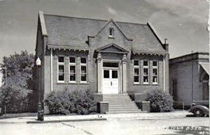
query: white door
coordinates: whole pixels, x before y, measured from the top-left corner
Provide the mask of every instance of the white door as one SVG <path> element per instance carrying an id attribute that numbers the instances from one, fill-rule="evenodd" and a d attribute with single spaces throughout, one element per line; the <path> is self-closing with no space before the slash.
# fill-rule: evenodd
<path id="1" fill-rule="evenodd" d="M 105 94 L 117 94 L 119 93 L 118 86 L 118 75 L 119 77 L 118 73 L 119 74 L 117 69 L 104 69 L 103 72 L 103 78 L 102 89 L 102 93 Z"/>

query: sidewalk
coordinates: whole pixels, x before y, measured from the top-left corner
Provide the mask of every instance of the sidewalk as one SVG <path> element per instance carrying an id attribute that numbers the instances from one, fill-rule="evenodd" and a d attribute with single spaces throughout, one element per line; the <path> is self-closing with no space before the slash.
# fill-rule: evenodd
<path id="1" fill-rule="evenodd" d="M 121 114 L 103 114 L 85 115 L 72 115 L 64 116 L 66 115 L 58 116 L 50 116 L 48 115 L 44 116 L 44 121 L 40 122 L 41 121 L 37 121 L 37 117 L 36 116 L 24 117 L 10 118 L 4 119 L 0 119 L 0 124 L 11 124 L 26 123 L 30 124 L 35 123 L 47 123 L 66 122 L 70 122 L 89 121 L 94 121 L 113 120 L 152 120 L 157 119 L 155 120 L 162 119 L 172 119 L 183 118 L 190 114 L 186 111 L 173 111 L 175 112 L 157 113 L 143 113 L 145 112 L 139 113 Z"/>

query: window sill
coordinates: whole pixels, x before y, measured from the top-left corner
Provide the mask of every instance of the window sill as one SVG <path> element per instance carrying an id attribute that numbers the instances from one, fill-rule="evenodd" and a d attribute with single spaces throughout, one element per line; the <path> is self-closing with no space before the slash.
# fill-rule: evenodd
<path id="1" fill-rule="evenodd" d="M 78 82 L 74 81 L 76 82 L 72 81 L 67 84 L 76 84 Z"/>
<path id="2" fill-rule="evenodd" d="M 141 86 L 139 85 L 144 86 L 161 86 L 157 83 L 158 84 L 146 83 L 133 83 L 134 86 Z"/>
<path id="3" fill-rule="evenodd" d="M 109 36 L 109 38 L 114 39 L 116 37 L 112 36 Z"/>
<path id="4" fill-rule="evenodd" d="M 62 84 L 66 82 L 64 81 L 57 81 L 57 83 L 61 83 Z"/>
<path id="5" fill-rule="evenodd" d="M 65 82 L 58 82 L 55 84 L 64 85 L 67 83 Z"/>
<path id="6" fill-rule="evenodd" d="M 89 85 L 89 83 L 87 82 L 78 82 L 80 83 L 76 82 L 58 82 L 55 84 L 62 85 Z"/>

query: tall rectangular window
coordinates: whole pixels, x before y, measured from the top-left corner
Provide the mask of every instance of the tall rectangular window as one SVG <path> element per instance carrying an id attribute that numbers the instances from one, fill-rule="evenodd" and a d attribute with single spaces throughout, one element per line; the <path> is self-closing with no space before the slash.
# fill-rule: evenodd
<path id="1" fill-rule="evenodd" d="M 70 77 L 69 75 L 70 79 L 70 82 L 76 82 L 76 66 L 75 57 L 70 57 L 69 60 L 69 65 Z"/>
<path id="2" fill-rule="evenodd" d="M 140 76 L 140 68 L 139 70 L 140 66 L 138 65 L 140 65 L 138 60 L 134 60 L 134 84 L 139 84 L 140 82 L 140 78 L 139 80 Z"/>
<path id="3" fill-rule="evenodd" d="M 143 84 L 149 84 L 149 61 L 145 60 L 143 62 Z"/>
<path id="4" fill-rule="evenodd" d="M 152 83 L 154 84 L 158 84 L 158 61 L 153 61 L 152 64 Z"/>
<path id="5" fill-rule="evenodd" d="M 81 82 L 83 83 L 87 82 L 87 62 L 86 58 L 81 57 L 81 64 L 80 62 L 81 68 Z"/>
<path id="6" fill-rule="evenodd" d="M 58 73 L 57 71 L 58 77 L 58 82 L 64 82 L 64 57 L 63 56 L 59 56 L 58 59 Z"/>

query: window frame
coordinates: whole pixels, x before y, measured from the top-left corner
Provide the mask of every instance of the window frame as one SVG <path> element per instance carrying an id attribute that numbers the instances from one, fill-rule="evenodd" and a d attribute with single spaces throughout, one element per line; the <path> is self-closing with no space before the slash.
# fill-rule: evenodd
<path id="1" fill-rule="evenodd" d="M 142 77 L 142 83 L 146 85 L 150 84 L 150 64 L 149 60 L 145 59 L 143 60 L 142 61 L 142 74 L 143 72 Z M 148 70 L 148 74 L 146 76 L 144 73 L 144 69 L 147 69 Z M 147 77 L 148 81 L 146 82 L 144 81 L 144 77 Z M 144 62 L 147 61 L 147 66 L 144 66 Z"/>
<path id="2" fill-rule="evenodd" d="M 87 70 L 87 66 L 88 68 L 87 63 L 87 57 L 83 57 L 85 56 L 81 57 L 80 58 L 80 83 L 87 83 L 88 82 L 87 79 L 87 73 L 88 75 Z M 85 66 L 86 68 L 86 72 L 84 73 L 82 73 L 82 66 Z M 86 81 L 82 81 L 82 75 L 86 75 Z M 82 63 L 82 58 L 85 58 L 86 59 L 86 63 Z"/>
<path id="3" fill-rule="evenodd" d="M 141 80 L 140 78 L 141 68 L 141 61 L 139 60 L 134 59 L 133 62 L 133 84 L 140 84 Z M 135 75 L 135 69 L 138 69 L 138 75 Z M 138 77 L 138 82 L 135 82 L 135 77 Z M 138 65 L 135 65 L 135 61 L 138 61 Z"/>
<path id="4" fill-rule="evenodd" d="M 115 28 L 111 27 L 109 29 L 109 37 L 113 38 L 114 36 L 114 29 Z"/>
<path id="5" fill-rule="evenodd" d="M 76 83 L 76 68 L 77 70 L 76 65 L 76 56 L 69 56 L 69 83 Z M 74 71 L 75 79 L 74 81 L 71 81 L 70 77 L 71 79 L 71 70 L 70 70 L 72 65 L 73 66 L 75 67 L 75 73 Z M 75 62 L 74 60 L 74 63 L 71 63 L 70 59 L 73 58 L 74 58 Z"/>
<path id="6" fill-rule="evenodd" d="M 159 70 L 158 72 L 159 67 L 159 64 L 157 60 L 153 60 L 152 63 L 152 76 L 151 74 L 152 84 L 153 84 L 157 85 L 159 82 L 159 78 L 158 80 L 159 76 Z M 154 75 L 154 74 L 153 70 L 156 69 L 157 71 L 157 75 Z M 156 77 L 157 79 L 157 81 L 155 82 L 153 82 L 153 77 Z M 157 62 L 157 65 L 155 66 L 154 67 L 153 62 Z"/>
<path id="7" fill-rule="evenodd" d="M 60 83 L 65 83 L 65 56 L 61 55 L 59 55 L 57 61 L 57 82 Z M 63 80 L 59 80 L 59 72 L 60 74 L 59 67 L 60 65 L 63 66 L 63 77 L 64 79 Z M 59 62 L 59 57 L 63 57 L 64 61 L 63 62 Z"/>

